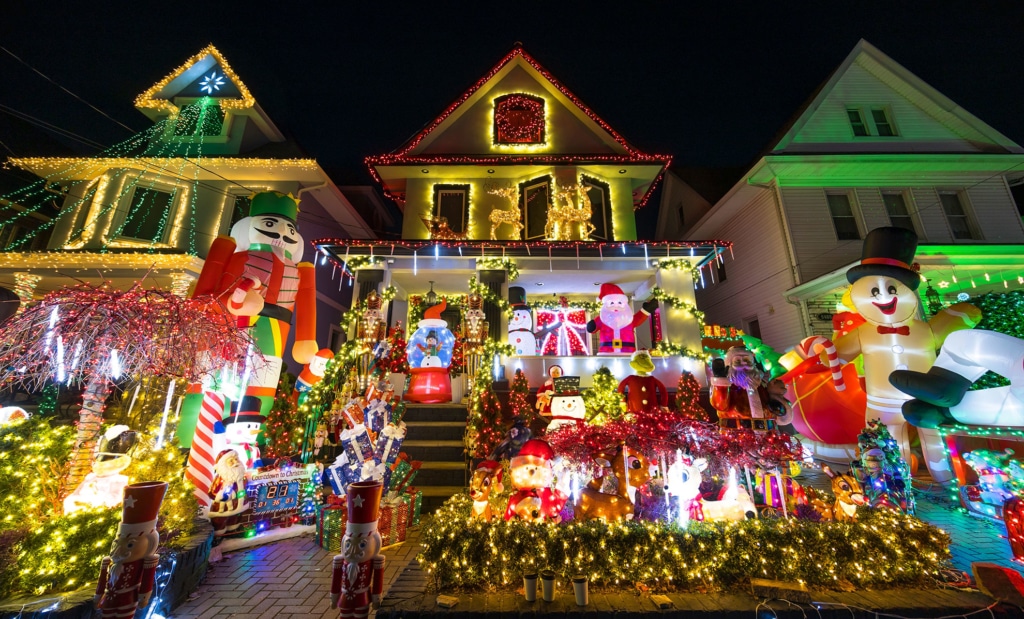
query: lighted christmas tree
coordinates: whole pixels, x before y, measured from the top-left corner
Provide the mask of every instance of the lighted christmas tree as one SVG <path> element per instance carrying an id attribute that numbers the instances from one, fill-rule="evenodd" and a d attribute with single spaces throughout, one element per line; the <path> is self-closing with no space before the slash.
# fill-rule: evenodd
<path id="1" fill-rule="evenodd" d="M 688 371 L 683 371 L 680 376 L 675 397 L 675 404 L 678 411 L 686 417 L 702 421 L 710 421 L 710 416 L 705 408 L 699 404 L 700 386 L 693 374 Z"/>
<path id="2" fill-rule="evenodd" d="M 527 378 L 521 369 L 517 369 L 511 383 L 510 387 L 509 406 L 512 417 L 521 417 L 525 422 L 527 427 L 531 426 L 535 420 L 539 418 L 536 408 L 530 405 L 529 401 L 530 387 Z"/>
<path id="3" fill-rule="evenodd" d="M 406 349 L 407 343 L 404 334 L 404 329 L 399 321 L 391 330 L 387 338 L 387 343 L 389 351 L 386 365 L 389 372 L 396 373 L 409 373 L 409 368 Z"/>
<path id="4" fill-rule="evenodd" d="M 44 416 L 52 415 L 56 413 L 58 404 L 59 386 L 55 383 L 49 383 L 44 387 L 37 405 L 37 414 Z"/>
<path id="5" fill-rule="evenodd" d="M 741 338 L 746 348 L 754 354 L 756 359 L 771 378 L 776 378 L 786 372 L 786 368 L 779 363 L 780 354 L 771 347 L 767 345 L 760 339 L 749 335 L 743 335 Z"/>
<path id="6" fill-rule="evenodd" d="M 622 418 L 627 410 L 625 399 L 618 391 L 618 381 L 607 367 L 602 367 L 593 376 L 591 388 L 582 390 L 582 395 L 586 408 L 587 422 L 596 425 L 602 425 Z"/>
<path id="7" fill-rule="evenodd" d="M 293 388 L 293 378 L 285 371 L 281 376 L 273 405 L 267 416 L 263 429 L 265 445 L 262 451 L 265 458 L 286 458 L 295 454 L 299 453 L 302 441 L 301 419 L 295 406 L 291 399 Z"/>
<path id="8" fill-rule="evenodd" d="M 473 458 L 487 458 L 497 445 L 504 439 L 506 430 L 500 401 L 493 391 L 490 381 L 480 381 L 480 385 L 474 389 L 467 428 L 466 440 L 467 450 Z"/>

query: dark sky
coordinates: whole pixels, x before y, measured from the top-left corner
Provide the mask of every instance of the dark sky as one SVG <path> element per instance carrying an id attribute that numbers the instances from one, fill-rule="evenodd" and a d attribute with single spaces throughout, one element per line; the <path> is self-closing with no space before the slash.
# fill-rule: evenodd
<path id="1" fill-rule="evenodd" d="M 727 2 L 486 2 L 317 2 L 330 7 L 314 11 L 301 2 L 227 2 L 73 3 L 20 2 L 3 10 L 0 44 L 55 81 L 133 129 L 143 130 L 150 122 L 131 106 L 135 97 L 210 42 L 218 47 L 273 120 L 325 166 L 360 169 L 363 156 L 391 151 L 438 114 L 518 42 L 596 112 L 641 150 L 671 154 L 679 164 L 732 165 L 749 162 L 862 36 L 963 107 L 1015 141 L 1024 143 L 1024 2 L 773 2 L 771 8 L 740 9 Z M 0 104 L 107 145 L 127 138 L 127 131 L 45 81 L 0 51 Z"/>

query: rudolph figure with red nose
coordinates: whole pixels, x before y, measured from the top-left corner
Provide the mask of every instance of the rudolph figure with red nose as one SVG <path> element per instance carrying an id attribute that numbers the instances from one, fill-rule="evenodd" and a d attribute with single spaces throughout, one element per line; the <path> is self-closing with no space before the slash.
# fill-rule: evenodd
<path id="1" fill-rule="evenodd" d="M 915 292 L 922 280 L 911 265 L 917 246 L 917 238 L 913 231 L 896 227 L 884 227 L 870 231 L 864 240 L 861 263 L 847 270 L 847 279 L 852 284 L 850 297 L 855 309 L 866 321 L 834 342 L 841 361 L 850 362 L 862 354 L 867 401 L 866 420 L 880 419 L 898 443 L 903 457 L 910 462 L 908 427 L 901 407 L 910 398 L 890 383 L 889 376 L 896 370 L 929 371 L 936 359 L 936 352 L 949 334 L 957 330 L 972 328 L 980 319 L 980 311 L 970 304 L 960 303 L 950 306 L 926 322 L 919 318 L 919 300 Z M 933 477 L 939 482 L 948 481 L 949 475 L 938 434 L 933 430 L 918 429 L 924 455 Z"/>

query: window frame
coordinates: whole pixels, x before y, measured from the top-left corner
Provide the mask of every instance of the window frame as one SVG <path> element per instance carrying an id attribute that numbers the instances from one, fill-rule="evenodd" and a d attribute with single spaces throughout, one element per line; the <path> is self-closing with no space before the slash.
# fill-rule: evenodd
<path id="1" fill-rule="evenodd" d="M 546 144 L 547 136 L 547 101 L 542 97 L 526 93 L 506 93 L 495 98 L 492 103 L 492 144 L 496 146 L 534 146 Z M 508 113 L 504 108 L 509 100 L 514 98 L 525 99 L 539 105 L 540 134 L 534 139 L 523 140 L 511 139 L 506 139 L 500 127 L 502 115 Z"/>
<path id="2" fill-rule="evenodd" d="M 876 105 L 866 105 L 846 106 L 847 121 L 854 139 L 860 140 L 866 138 L 871 138 L 884 140 L 901 137 L 899 128 L 895 121 L 891 106 L 887 104 L 880 104 Z M 875 112 L 882 113 L 891 132 L 891 135 L 881 135 L 875 117 Z M 856 113 L 860 119 L 860 123 L 866 132 L 864 135 L 857 134 L 850 113 Z"/>
<path id="3" fill-rule="evenodd" d="M 581 184 L 583 191 L 589 191 L 590 188 L 598 189 L 603 193 L 604 199 L 602 218 L 604 225 L 604 236 L 599 235 L 595 225 L 595 231 L 590 235 L 593 240 L 608 241 L 615 240 L 614 235 L 614 224 L 612 220 L 612 208 L 610 190 L 610 184 L 596 178 L 586 175 L 581 175 Z M 593 209 L 590 223 L 594 225 Z M 591 201 L 592 209 L 593 205 Z"/>
<path id="4" fill-rule="evenodd" d="M 464 234 L 468 231 L 471 185 L 469 184 L 435 184 L 433 187 L 433 195 L 432 214 L 434 218 L 446 217 L 448 220 L 449 229 L 458 234 Z M 461 211 L 461 222 L 459 227 L 454 226 L 451 218 L 441 213 L 441 202 L 440 198 L 443 193 L 463 193 L 463 203 Z"/>
<path id="5" fill-rule="evenodd" d="M 826 189 L 824 193 L 826 210 L 829 214 L 832 230 L 835 235 L 837 242 L 857 240 L 862 240 L 865 234 L 863 222 L 861 220 L 861 214 L 853 191 L 848 189 Z M 839 229 L 836 225 L 836 216 L 833 214 L 829 196 L 846 196 L 848 201 L 852 218 L 856 229 L 857 234 L 857 238 L 841 238 Z"/>
<path id="6" fill-rule="evenodd" d="M 519 183 L 519 203 L 523 226 L 523 240 L 542 240 L 546 238 L 546 233 L 543 229 L 546 228 L 547 220 L 547 212 L 550 210 L 552 197 L 552 176 L 550 174 L 530 179 Z M 527 195 L 527 191 L 544 185 L 547 196 L 547 203 L 543 220 L 542 231 L 539 235 L 530 236 L 529 217 Z"/>
<path id="7" fill-rule="evenodd" d="M 965 190 L 957 188 L 936 188 L 936 196 L 948 230 L 953 241 L 975 241 L 984 240 L 983 234 L 974 214 L 972 206 Z M 946 208 L 945 204 L 942 200 L 942 195 L 952 195 L 957 197 L 960 207 L 964 214 L 970 236 L 965 238 L 957 237 L 951 224 Z"/>
<path id="8" fill-rule="evenodd" d="M 913 204 L 912 194 L 907 189 L 892 189 L 880 188 L 879 192 L 882 202 L 883 208 L 889 221 L 889 226 L 895 226 L 890 212 L 885 200 L 886 195 L 899 195 L 902 199 L 904 207 L 911 224 L 911 230 L 921 238 L 925 237 L 922 233 L 923 228 L 919 219 L 916 208 L 911 208 Z"/>
<path id="9" fill-rule="evenodd" d="M 845 107 L 846 117 L 854 138 L 871 137 L 870 125 L 868 125 L 862 108 L 858 107 Z M 857 131 L 853 121 L 850 117 L 850 113 L 856 113 L 860 120 L 859 124 L 865 132 L 863 135 L 857 133 Z"/>
<path id="10" fill-rule="evenodd" d="M 871 124 L 875 131 L 874 137 L 884 138 L 897 137 L 901 136 L 894 120 L 894 116 L 889 105 L 881 105 L 879 106 L 873 106 L 869 108 Z M 889 135 L 882 135 L 878 129 L 879 125 L 875 116 L 875 112 L 880 112 L 885 118 L 886 124 L 891 132 Z"/>
<path id="11" fill-rule="evenodd" d="M 117 210 L 117 215 L 111 223 L 110 232 L 121 230 L 112 240 L 151 244 L 170 245 L 170 239 L 175 227 L 174 223 L 181 204 L 183 193 L 180 187 L 164 183 L 147 181 L 140 177 L 131 191 L 120 200 Z M 132 209 L 132 205 L 136 195 L 140 191 L 154 191 L 169 194 L 171 198 L 167 207 L 167 218 L 160 239 L 140 238 L 126 234 L 126 229 Z"/>

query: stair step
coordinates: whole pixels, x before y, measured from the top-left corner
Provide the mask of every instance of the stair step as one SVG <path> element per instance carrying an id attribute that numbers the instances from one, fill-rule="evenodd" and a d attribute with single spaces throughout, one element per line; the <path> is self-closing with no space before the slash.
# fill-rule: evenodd
<path id="1" fill-rule="evenodd" d="M 464 467 L 458 469 L 426 468 L 420 469 L 414 481 L 414 485 L 418 487 L 436 487 L 460 485 L 465 485 L 467 482 L 467 473 Z"/>
<path id="2" fill-rule="evenodd" d="M 422 491 L 424 493 L 424 497 L 449 497 L 464 491 L 466 487 L 462 486 L 416 486 L 418 490 Z"/>
<path id="3" fill-rule="evenodd" d="M 454 428 L 465 429 L 465 423 L 458 421 L 407 421 L 406 423 L 407 427 L 422 428 Z"/>
<path id="4" fill-rule="evenodd" d="M 440 448 L 449 447 L 457 447 L 461 448 L 463 445 L 463 441 L 459 440 L 417 440 L 404 440 L 402 444 L 403 447 L 436 447 Z"/>
<path id="5" fill-rule="evenodd" d="M 465 405 L 417 405 L 409 404 L 406 409 L 404 419 L 407 424 L 411 422 L 462 422 L 464 425 L 468 417 L 468 413 Z"/>
<path id="6" fill-rule="evenodd" d="M 429 469 L 432 470 L 459 470 L 461 471 L 466 469 L 466 463 L 463 461 L 458 462 L 454 461 L 424 461 L 421 467 L 421 471 Z"/>

